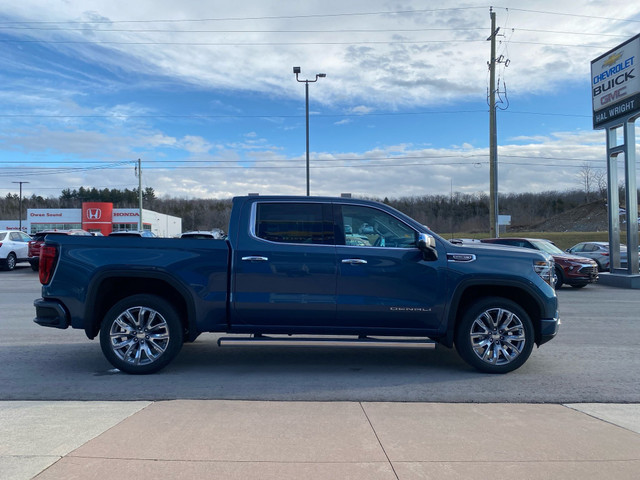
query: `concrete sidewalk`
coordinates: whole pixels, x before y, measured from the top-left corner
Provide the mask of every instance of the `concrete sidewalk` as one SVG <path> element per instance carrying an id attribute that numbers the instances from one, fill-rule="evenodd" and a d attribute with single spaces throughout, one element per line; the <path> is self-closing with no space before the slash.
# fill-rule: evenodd
<path id="1" fill-rule="evenodd" d="M 177 401 L 155 402 L 0 402 L 0 478 L 4 480 L 95 479 L 124 478 L 149 479 L 205 479 L 355 479 L 378 480 L 451 479 L 480 477 L 531 479 L 636 479 L 640 470 L 640 404 L 613 405 L 609 404 L 480 404 L 317 402 Z"/>

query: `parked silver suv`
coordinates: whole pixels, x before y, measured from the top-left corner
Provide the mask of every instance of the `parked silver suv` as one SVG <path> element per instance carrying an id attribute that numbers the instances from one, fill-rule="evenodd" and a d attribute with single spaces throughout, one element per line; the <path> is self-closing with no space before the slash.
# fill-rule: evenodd
<path id="1" fill-rule="evenodd" d="M 591 258 L 597 262 L 599 271 L 604 271 L 609 270 L 610 262 L 609 242 L 581 242 L 566 250 L 567 252 L 581 256 Z M 626 245 L 620 245 L 621 262 L 621 266 L 626 266 L 627 262 L 627 250 Z"/>

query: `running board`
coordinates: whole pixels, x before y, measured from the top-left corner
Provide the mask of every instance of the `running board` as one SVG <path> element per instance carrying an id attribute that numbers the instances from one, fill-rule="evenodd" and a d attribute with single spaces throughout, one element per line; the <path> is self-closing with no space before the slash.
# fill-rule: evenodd
<path id="1" fill-rule="evenodd" d="M 317 338 L 273 337 L 258 335 L 250 337 L 222 337 L 218 339 L 218 346 L 303 346 L 336 347 L 393 347 L 434 349 L 437 343 L 428 339 L 408 339 L 388 338 L 390 339 L 368 337 L 350 338 Z"/>

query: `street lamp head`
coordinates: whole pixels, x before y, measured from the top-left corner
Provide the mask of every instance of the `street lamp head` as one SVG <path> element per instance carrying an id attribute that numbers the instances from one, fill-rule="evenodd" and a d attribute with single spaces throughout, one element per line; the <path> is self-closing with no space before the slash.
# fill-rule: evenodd
<path id="1" fill-rule="evenodd" d="M 298 74 L 301 73 L 301 67 L 293 67 L 293 72 L 294 74 Z"/>
<path id="2" fill-rule="evenodd" d="M 325 78 L 326 76 L 326 74 L 324 73 L 321 73 L 317 74 L 317 77 L 321 78 Z"/>

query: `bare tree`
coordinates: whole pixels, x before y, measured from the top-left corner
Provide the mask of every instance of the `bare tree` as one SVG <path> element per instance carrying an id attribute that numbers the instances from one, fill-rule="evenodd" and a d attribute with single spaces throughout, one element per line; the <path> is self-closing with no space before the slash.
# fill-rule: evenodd
<path id="1" fill-rule="evenodd" d="M 589 202 L 591 197 L 591 191 L 595 182 L 595 173 L 588 162 L 584 162 L 578 174 L 578 183 L 584 192 L 585 196 L 585 202 Z"/>
<path id="2" fill-rule="evenodd" d="M 595 173 L 595 180 L 598 192 L 601 200 L 606 200 L 608 192 L 607 191 L 608 183 L 608 179 L 606 171 L 602 169 L 598 169 Z"/>

